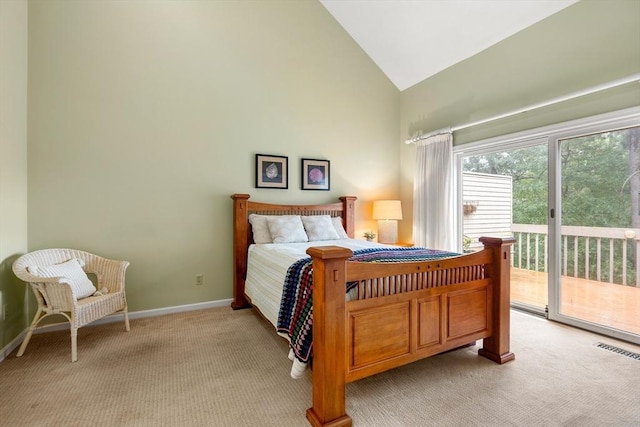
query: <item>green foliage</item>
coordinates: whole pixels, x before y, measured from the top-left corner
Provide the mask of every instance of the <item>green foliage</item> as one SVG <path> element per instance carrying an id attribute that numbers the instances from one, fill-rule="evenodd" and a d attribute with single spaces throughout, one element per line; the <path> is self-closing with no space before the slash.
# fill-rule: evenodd
<path id="1" fill-rule="evenodd" d="M 629 148 L 622 132 L 612 132 L 572 139 L 561 143 L 561 155 L 562 175 L 561 179 L 562 213 L 563 225 L 603 227 L 632 227 L 630 211 L 630 187 L 624 184 L 631 174 L 629 170 Z"/>

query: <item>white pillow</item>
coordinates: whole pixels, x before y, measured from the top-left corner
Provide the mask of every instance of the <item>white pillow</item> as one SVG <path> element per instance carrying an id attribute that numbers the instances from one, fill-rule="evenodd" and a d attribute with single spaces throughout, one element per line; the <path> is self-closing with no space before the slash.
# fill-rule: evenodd
<path id="1" fill-rule="evenodd" d="M 271 216 L 267 217 L 267 221 L 270 233 L 274 243 L 288 243 L 307 242 L 308 238 L 301 220 L 300 216 L 296 215 L 286 215 L 282 216 Z"/>
<path id="2" fill-rule="evenodd" d="M 267 219 L 267 215 L 249 214 L 249 221 L 252 226 L 253 237 L 254 243 L 272 243 L 272 238 L 268 228 Z"/>
<path id="3" fill-rule="evenodd" d="M 330 215 L 318 215 L 316 216 L 302 216 L 301 219 L 309 241 L 336 240 L 339 238 L 337 233 L 334 227 Z"/>
<path id="4" fill-rule="evenodd" d="M 73 258 L 65 262 L 59 264 L 47 266 L 30 266 L 26 269 L 33 275 L 41 277 L 50 278 L 62 277 L 66 279 L 74 289 L 76 298 L 79 299 L 93 295 L 97 290 L 82 268 L 83 261 Z"/>
<path id="5" fill-rule="evenodd" d="M 348 239 L 349 237 L 344 228 L 341 217 L 332 217 L 331 220 L 333 224 L 334 228 L 337 233 L 339 239 Z"/>

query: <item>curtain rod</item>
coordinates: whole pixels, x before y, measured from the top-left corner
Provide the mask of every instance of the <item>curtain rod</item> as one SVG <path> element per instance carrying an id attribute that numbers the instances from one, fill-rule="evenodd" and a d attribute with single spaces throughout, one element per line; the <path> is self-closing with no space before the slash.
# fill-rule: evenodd
<path id="1" fill-rule="evenodd" d="M 450 133 L 459 130 L 479 125 L 537 109 L 598 92 L 634 82 L 640 82 L 640 73 L 612 81 L 586 89 L 538 103 L 516 110 L 473 122 L 448 128 Z M 432 132 L 425 133 L 413 138 L 405 140 L 405 144 L 411 144 L 445 132 L 441 130 Z"/>

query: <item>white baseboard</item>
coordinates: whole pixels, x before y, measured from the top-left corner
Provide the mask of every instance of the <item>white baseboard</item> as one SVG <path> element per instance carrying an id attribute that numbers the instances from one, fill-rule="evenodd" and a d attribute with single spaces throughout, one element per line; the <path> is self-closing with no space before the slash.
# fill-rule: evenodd
<path id="1" fill-rule="evenodd" d="M 198 303 L 155 309 L 145 310 L 133 312 L 129 312 L 129 319 L 132 320 L 190 311 L 222 307 L 229 307 L 233 299 L 220 300 Z M 0 363 L 22 343 L 28 329 L 26 329 L 4 347 L 0 351 Z M 123 321 L 123 313 L 117 313 L 92 322 L 88 327 Z M 47 325 L 34 331 L 34 334 L 59 330 L 69 329 L 69 322 L 61 322 Z"/>

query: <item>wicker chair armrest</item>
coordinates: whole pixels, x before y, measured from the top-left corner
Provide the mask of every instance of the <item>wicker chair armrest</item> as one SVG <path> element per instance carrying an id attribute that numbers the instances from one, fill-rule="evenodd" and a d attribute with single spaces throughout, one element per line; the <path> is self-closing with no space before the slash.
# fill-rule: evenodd
<path id="1" fill-rule="evenodd" d="M 35 284 L 42 295 L 48 308 L 54 310 L 71 311 L 77 300 L 73 286 L 63 278 L 54 278 L 54 280 L 48 279 L 45 281 L 42 280 Z M 44 286 L 37 286 L 41 284 Z"/>
<path id="2" fill-rule="evenodd" d="M 95 274 L 97 281 L 97 287 L 99 291 L 105 286 L 109 291 L 109 293 L 118 292 L 123 292 L 125 288 L 125 272 L 130 263 L 127 261 L 114 260 L 105 258 L 100 258 L 85 267 L 85 272 Z"/>

